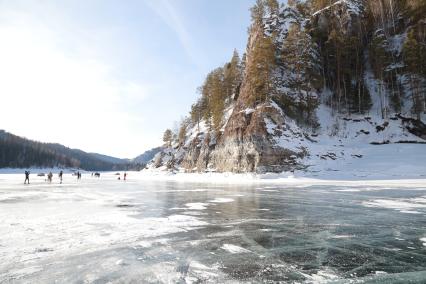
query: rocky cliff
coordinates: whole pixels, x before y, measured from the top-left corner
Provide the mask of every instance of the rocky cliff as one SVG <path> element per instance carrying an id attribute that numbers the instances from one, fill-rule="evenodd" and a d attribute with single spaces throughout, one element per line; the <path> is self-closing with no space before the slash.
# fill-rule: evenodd
<path id="1" fill-rule="evenodd" d="M 164 169 L 191 172 L 215 171 L 222 172 L 277 172 L 298 170 L 309 170 L 312 166 L 341 160 L 362 159 L 362 149 L 367 146 L 394 143 L 426 143 L 425 109 L 426 77 L 424 66 L 426 58 L 426 16 L 416 11 L 426 7 L 421 1 L 397 1 L 341 0 L 337 1 L 291 1 L 290 5 L 275 5 L 273 1 L 258 1 L 252 11 L 253 15 L 246 52 L 241 63 L 241 80 L 227 94 L 220 98 L 222 109 L 218 120 L 217 113 L 193 116 L 183 123 L 180 132 L 166 142 L 166 148 L 155 156 L 149 165 L 150 169 Z M 213 102 L 215 97 L 206 91 L 200 102 Z M 218 109 L 211 103 L 213 112 Z"/>

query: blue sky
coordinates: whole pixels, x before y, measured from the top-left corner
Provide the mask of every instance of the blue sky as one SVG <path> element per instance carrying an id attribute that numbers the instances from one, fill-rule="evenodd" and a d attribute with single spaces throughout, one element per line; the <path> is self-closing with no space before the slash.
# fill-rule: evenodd
<path id="1" fill-rule="evenodd" d="M 133 157 L 152 147 L 160 145 L 163 131 L 188 113 L 190 107 L 197 97 L 196 89 L 210 70 L 228 62 L 235 47 L 241 54 L 245 49 L 250 18 L 249 9 L 256 0 L 134 0 L 119 1 L 115 0 L 5 1 L 0 0 L 0 92 L 2 100 L 0 115 L 0 128 L 18 135 L 46 142 L 58 142 L 70 147 L 122 157 Z"/>

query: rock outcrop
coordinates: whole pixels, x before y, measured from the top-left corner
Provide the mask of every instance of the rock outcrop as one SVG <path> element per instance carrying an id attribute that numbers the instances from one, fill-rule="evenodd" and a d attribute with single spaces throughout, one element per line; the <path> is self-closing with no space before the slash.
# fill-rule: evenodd
<path id="1" fill-rule="evenodd" d="M 394 25 L 393 29 L 371 22 L 369 27 L 366 23 L 369 19 L 370 0 L 338 1 L 313 13 L 296 7 L 282 6 L 278 14 L 267 14 L 263 19 L 261 26 L 253 26 L 250 33 L 244 63 L 243 79 L 233 99 L 226 104 L 229 115 L 224 115 L 221 131 L 212 130 L 207 121 L 187 124 L 185 141 L 176 141 L 156 156 L 148 167 L 153 168 L 194 172 L 214 171 L 223 172 L 278 172 L 309 168 L 312 163 L 342 159 L 357 159 L 363 156 L 355 148 L 365 144 L 398 143 L 426 143 L 425 110 L 414 110 L 413 103 L 426 105 L 426 98 L 414 94 L 407 81 L 414 75 L 407 69 L 401 52 L 409 31 L 417 24 L 407 19 L 386 25 Z M 253 87 L 250 83 L 253 75 L 248 70 L 258 63 L 254 57 L 256 41 L 265 36 L 272 38 L 278 63 L 271 69 L 270 78 L 273 89 L 264 100 L 253 102 Z M 295 24 L 298 32 L 304 32 L 312 50 L 314 74 L 299 72 L 286 63 L 290 59 L 281 56 Z M 378 53 L 375 35 L 385 30 L 387 44 L 379 44 L 384 54 L 394 61 L 383 64 L 371 56 L 373 48 Z M 346 66 L 335 59 L 336 54 L 343 53 L 335 44 L 330 48 L 332 39 L 341 44 L 342 48 L 350 48 L 345 41 L 356 41 L 356 46 L 363 49 L 340 59 L 349 61 Z M 426 91 L 424 74 L 417 74 L 417 88 L 423 95 Z M 306 102 L 310 99 L 314 100 L 312 112 Z M 313 75 L 321 77 L 314 83 Z M 345 70 L 352 66 L 356 71 Z M 340 30 L 333 31 L 337 24 Z M 296 83 L 305 84 L 300 88 Z"/>

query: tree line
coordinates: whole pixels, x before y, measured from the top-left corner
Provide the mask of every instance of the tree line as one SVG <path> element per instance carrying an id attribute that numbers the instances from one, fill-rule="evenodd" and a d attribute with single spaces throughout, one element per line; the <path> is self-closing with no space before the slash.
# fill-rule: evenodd
<path id="1" fill-rule="evenodd" d="M 168 129 L 164 134 L 163 139 L 167 145 L 174 141 L 181 143 L 185 140 L 188 124 L 199 125 L 203 120 L 209 130 L 218 133 L 223 125 L 224 113 L 228 105 L 239 97 L 239 89 L 243 80 L 247 86 L 247 106 L 254 107 L 269 100 L 275 101 L 291 117 L 299 123 L 316 127 L 317 120 L 314 114 L 321 100 L 329 106 L 333 112 L 347 115 L 368 113 L 372 105 L 371 86 L 365 78 L 370 71 L 378 83 L 374 88 L 380 99 L 381 116 L 386 120 L 391 112 L 401 112 L 405 103 L 410 100 L 411 112 L 419 118 L 426 110 L 426 1 L 422 0 L 352 0 L 353 4 L 359 4 L 359 15 L 353 16 L 340 9 L 336 0 L 309 0 L 305 1 L 289 0 L 286 7 L 275 0 L 257 0 L 251 11 L 251 21 L 247 53 L 241 59 L 235 50 L 230 62 L 210 72 L 199 89 L 200 97 L 192 106 L 189 117 L 183 120 L 178 130 L 172 131 Z M 290 23 L 283 40 L 283 32 L 279 26 L 280 19 Z M 322 11 L 319 16 L 315 16 L 316 11 Z M 406 35 L 401 37 L 395 35 Z"/>
<path id="2" fill-rule="evenodd" d="M 209 132 L 213 131 L 218 134 L 224 122 L 224 112 L 229 105 L 238 98 L 239 90 L 243 76 L 243 67 L 241 59 L 237 51 L 234 50 L 231 60 L 222 66 L 215 69 L 207 75 L 202 85 L 198 88 L 199 98 L 191 107 L 189 115 L 180 122 L 179 129 L 173 131 L 167 128 L 163 135 L 163 140 L 166 146 L 170 146 L 173 141 L 184 142 L 187 134 L 187 127 L 191 124 L 199 128 L 202 121 L 204 121 Z"/>
<path id="3" fill-rule="evenodd" d="M 30 140 L 11 134 L 0 129 L 0 168 L 28 168 L 32 167 L 45 168 L 57 167 L 70 168 L 77 168 L 90 171 L 126 170 L 135 169 L 140 169 L 145 166 L 141 164 L 126 163 L 120 164 L 111 163 L 98 158 L 89 153 L 75 149 L 71 149 L 59 144 L 47 143 L 43 143 Z"/>
<path id="4" fill-rule="evenodd" d="M 401 112 L 406 96 L 412 101 L 412 112 L 419 117 L 426 109 L 426 76 L 425 72 L 426 52 L 426 0 L 352 0 L 360 5 L 360 16 L 353 18 L 343 13 L 335 13 L 335 0 L 288 1 L 288 9 L 278 9 L 279 3 L 275 0 L 258 0 L 252 10 L 252 23 L 249 32 L 253 42 L 251 50 L 251 64 L 247 66 L 247 79 L 251 87 L 251 102 L 254 106 L 273 97 L 286 111 L 288 115 L 305 122 L 313 122 L 312 113 L 319 103 L 316 95 L 327 88 L 332 92 L 326 102 L 335 112 L 349 115 L 355 113 L 362 114 L 370 110 L 372 103 L 369 88 L 366 84 L 365 77 L 370 64 L 374 77 L 378 79 L 378 90 L 383 118 L 387 118 L 389 111 Z M 294 16 L 284 41 L 277 40 L 277 31 L 265 32 L 265 19 L 273 19 L 279 17 Z M 407 33 L 403 43 L 401 51 L 394 51 L 398 44 L 392 36 Z M 326 8 L 325 17 L 313 17 L 314 13 Z M 297 21 L 297 16 L 309 21 Z"/>

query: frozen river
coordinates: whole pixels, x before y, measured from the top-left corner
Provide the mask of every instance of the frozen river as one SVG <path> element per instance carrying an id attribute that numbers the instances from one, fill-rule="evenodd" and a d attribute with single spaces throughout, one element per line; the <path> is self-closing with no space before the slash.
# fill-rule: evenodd
<path id="1" fill-rule="evenodd" d="M 84 176 L 80 182 L 67 174 L 62 185 L 55 181 L 49 185 L 41 178 L 33 178 L 32 184 L 23 186 L 23 175 L 0 175 L 0 283 L 229 283 L 248 282 L 325 283 L 348 283 L 426 283 L 426 185 L 418 184 L 414 186 L 282 185 L 260 184 L 232 185 L 185 183 L 135 180 L 119 181 L 112 175 L 98 179 Z"/>

